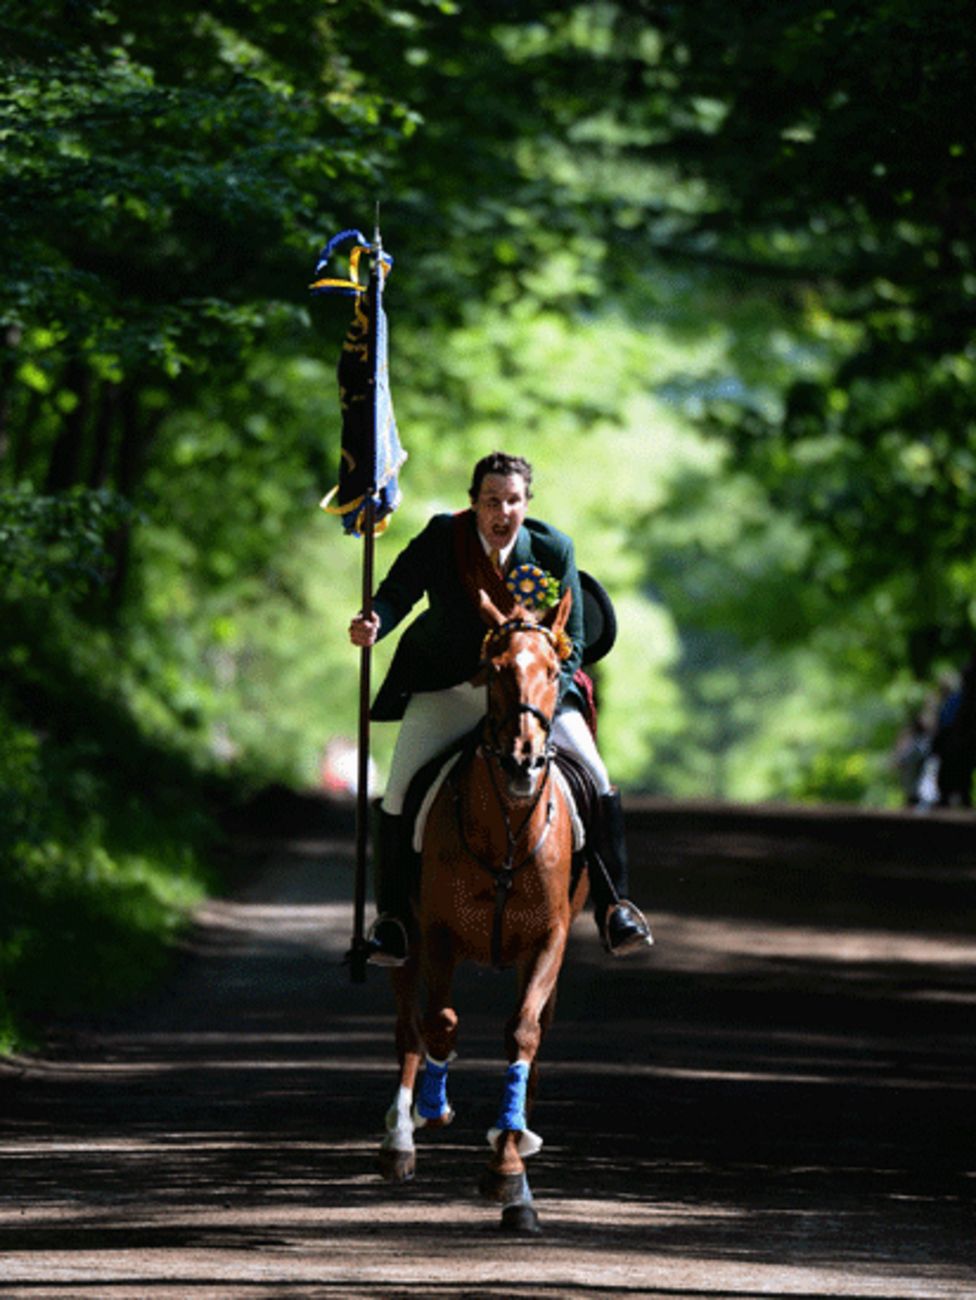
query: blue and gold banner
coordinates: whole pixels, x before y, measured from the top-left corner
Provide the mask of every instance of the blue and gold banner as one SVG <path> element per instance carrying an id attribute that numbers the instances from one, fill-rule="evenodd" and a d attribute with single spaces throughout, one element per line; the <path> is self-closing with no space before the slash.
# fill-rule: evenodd
<path id="1" fill-rule="evenodd" d="M 341 516 L 346 534 L 363 536 L 367 500 L 373 487 L 374 535 L 383 532 L 401 500 L 397 474 L 408 456 L 400 444 L 393 407 L 388 366 L 388 328 L 382 293 L 393 261 L 376 241 L 370 245 L 358 230 L 346 230 L 332 238 L 319 257 L 311 290 L 312 294 L 337 293 L 354 297 L 353 317 L 346 334 L 338 366 L 338 377 L 342 424 L 339 482 L 320 503 L 324 511 Z M 335 249 L 350 240 L 356 241 L 350 255 L 350 273 L 347 279 L 322 276 Z M 374 293 L 369 293 L 369 285 L 358 282 L 359 263 L 364 252 L 373 259 Z M 374 457 L 370 459 L 370 421 L 374 413 L 370 398 L 370 380 L 375 374 L 375 422 Z M 373 301 L 377 310 L 376 356 L 370 356 L 370 315 Z"/>

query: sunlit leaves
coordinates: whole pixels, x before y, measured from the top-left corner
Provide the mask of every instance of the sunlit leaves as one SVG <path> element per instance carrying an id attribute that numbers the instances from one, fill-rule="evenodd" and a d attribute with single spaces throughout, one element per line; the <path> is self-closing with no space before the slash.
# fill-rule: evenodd
<path id="1" fill-rule="evenodd" d="M 0 585 L 7 599 L 68 594 L 84 594 L 106 581 L 111 571 L 110 542 L 115 531 L 132 517 L 132 506 L 112 492 L 79 489 L 54 497 L 36 495 L 30 488 L 0 490 Z"/>

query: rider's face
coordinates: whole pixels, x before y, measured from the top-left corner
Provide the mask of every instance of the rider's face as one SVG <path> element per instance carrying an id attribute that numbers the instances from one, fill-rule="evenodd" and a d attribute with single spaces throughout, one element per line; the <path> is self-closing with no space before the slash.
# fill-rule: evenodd
<path id="1" fill-rule="evenodd" d="M 521 474 L 488 474 L 483 479 L 473 506 L 479 531 L 489 544 L 503 550 L 515 537 L 526 515 L 528 504 L 526 484 Z"/>

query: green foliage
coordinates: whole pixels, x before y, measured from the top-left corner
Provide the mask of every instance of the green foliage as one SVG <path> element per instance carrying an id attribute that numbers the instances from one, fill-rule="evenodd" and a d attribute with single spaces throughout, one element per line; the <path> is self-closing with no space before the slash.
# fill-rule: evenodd
<path id="1" fill-rule="evenodd" d="M 104 823 L 69 810 L 37 778 L 30 793 L 38 803 L 38 816 L 62 824 L 60 836 L 49 824 L 46 837 L 34 843 L 14 842 L 1 865 L 6 910 L 0 932 L 0 1051 L 31 1041 L 31 1025 L 72 1011 L 96 1009 L 141 993 L 166 968 L 169 946 L 185 925 L 190 910 L 213 882 L 200 865 L 192 845 L 193 827 L 153 816 L 152 809 L 129 798 L 120 808 L 96 788 Z"/>
<path id="2" fill-rule="evenodd" d="M 132 519 L 133 509 L 129 502 L 107 489 L 91 490 L 76 486 L 63 494 L 42 496 L 27 488 L 0 490 L 0 581 L 9 599 L 44 596 L 83 596 L 105 581 L 112 567 L 111 538 Z"/>
<path id="3" fill-rule="evenodd" d="M 211 862 L 218 842 L 209 789 L 186 761 L 144 741 L 125 712 L 72 671 L 73 652 L 48 631 L 28 638 L 11 637 L 4 654 L 4 678 L 20 682 L 0 703 L 0 889 L 5 903 L 0 918 L 0 1051 L 31 1043 L 35 1028 L 55 1015 L 109 1004 L 142 991 L 165 966 L 172 941 L 185 924 L 191 907 L 216 882 Z M 44 719 L 43 729 L 26 719 Z"/>
<path id="4" fill-rule="evenodd" d="M 119 916 L 132 934 L 164 933 L 203 844 L 177 807 L 205 772 L 312 782 L 326 741 L 355 733 L 357 659 L 345 630 L 360 600 L 360 552 L 316 506 L 336 477 L 339 425 L 334 369 L 349 303 L 306 296 L 316 250 L 340 227 L 371 228 L 376 199 L 395 268 L 388 290 L 394 395 L 406 448 L 405 503 L 377 547 L 379 572 L 432 511 L 460 508 L 472 459 L 499 445 L 528 455 L 538 467 L 537 512 L 573 534 L 581 563 L 608 585 L 621 614 L 618 648 L 598 669 L 602 743 L 616 780 L 661 794 L 888 801 L 895 791 L 884 753 L 937 670 L 963 658 L 974 637 L 976 413 L 972 391 L 974 27 L 959 0 L 835 7 L 728 3 L 458 3 L 240 0 L 141 6 L 6 4 L 1 15 L 0 568 L 5 727 L 0 764 L 2 831 L 21 920 L 0 939 L 6 967 L 45 987 L 43 934 L 86 912 L 108 951 Z M 168 779 L 145 797 L 109 775 L 111 752 L 154 765 L 169 753 Z M 393 737 L 377 727 L 374 751 L 383 765 Z M 379 677 L 393 648 L 384 643 L 373 660 Z"/>
<path id="5" fill-rule="evenodd" d="M 668 124 L 659 151 L 685 174 L 706 179 L 712 202 L 687 216 L 682 240 L 710 239 L 715 253 L 783 286 L 798 325 L 820 353 L 819 365 L 782 377 L 778 401 L 760 406 L 753 386 L 712 407 L 712 428 L 732 447 L 736 461 L 762 484 L 776 510 L 796 518 L 813 542 L 805 579 L 827 589 L 836 621 L 862 599 L 885 601 L 896 624 L 877 667 L 893 674 L 906 662 L 923 678 L 945 657 L 968 654 L 975 626 L 970 594 L 956 561 L 973 549 L 972 514 L 968 507 L 976 441 L 970 348 L 974 277 L 972 158 L 974 42 L 965 7 L 953 0 L 828 9 L 812 3 L 766 9 L 722 3 L 645 7 L 662 33 L 660 59 L 653 77 L 669 80 Z"/>

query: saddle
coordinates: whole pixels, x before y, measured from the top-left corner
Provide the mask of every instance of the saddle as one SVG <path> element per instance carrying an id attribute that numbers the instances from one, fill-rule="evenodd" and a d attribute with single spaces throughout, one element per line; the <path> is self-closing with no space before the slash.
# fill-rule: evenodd
<path id="1" fill-rule="evenodd" d="M 554 753 L 557 769 L 564 780 L 575 808 L 570 810 L 583 826 L 583 837 L 580 843 L 575 842 L 570 877 L 570 895 L 574 893 L 586 864 L 586 842 L 598 816 L 599 804 L 599 792 L 590 772 L 581 762 L 569 753 L 556 747 Z"/>
<path id="2" fill-rule="evenodd" d="M 404 870 L 409 873 L 412 893 L 419 892 L 422 838 L 427 815 L 440 786 L 457 764 L 474 755 L 482 739 L 482 726 L 480 722 L 474 729 L 444 749 L 417 771 L 408 788 L 403 807 L 401 858 Z M 574 891 L 585 862 L 586 829 L 593 825 L 598 809 L 599 798 L 597 788 L 587 768 L 569 753 L 554 746 L 553 752 L 556 774 L 568 802 L 573 829 L 573 860 L 569 891 Z"/>

